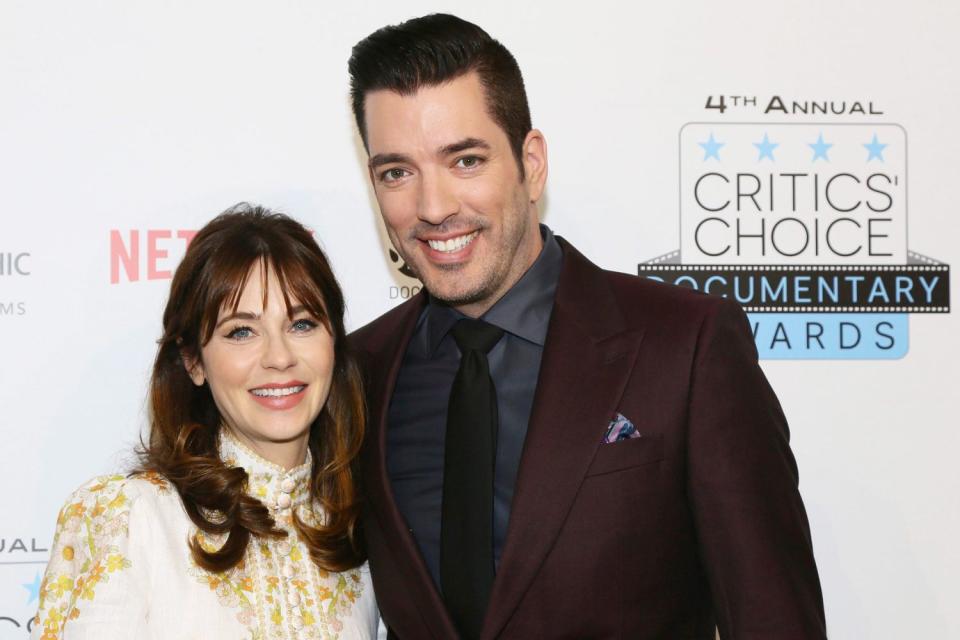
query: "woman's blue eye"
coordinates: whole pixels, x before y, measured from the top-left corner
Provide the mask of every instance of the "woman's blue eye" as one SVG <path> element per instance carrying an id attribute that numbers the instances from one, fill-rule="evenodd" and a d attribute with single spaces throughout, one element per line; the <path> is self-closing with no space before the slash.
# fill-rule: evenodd
<path id="1" fill-rule="evenodd" d="M 293 324 L 293 328 L 297 331 L 302 331 L 300 332 L 308 331 L 316 327 L 318 325 L 311 320 L 307 319 L 298 319 Z"/>
<path id="2" fill-rule="evenodd" d="M 228 333 L 226 337 L 229 339 L 238 340 L 242 340 L 248 338 L 252 336 L 252 331 L 249 327 L 241 326 L 235 328 Z"/>

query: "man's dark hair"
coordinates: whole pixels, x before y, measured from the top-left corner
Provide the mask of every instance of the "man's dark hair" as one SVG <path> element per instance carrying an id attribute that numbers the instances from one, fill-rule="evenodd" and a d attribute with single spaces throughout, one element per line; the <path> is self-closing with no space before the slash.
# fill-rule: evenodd
<path id="1" fill-rule="evenodd" d="M 476 25 L 449 14 L 431 14 L 377 30 L 354 46 L 349 63 L 353 112 L 365 147 L 369 150 L 364 110 L 365 98 L 369 92 L 383 89 L 410 96 L 425 86 L 436 86 L 476 70 L 484 90 L 488 114 L 506 134 L 523 177 L 522 148 L 525 137 L 532 128 L 530 114 L 521 72 L 513 55 L 500 43 Z"/>

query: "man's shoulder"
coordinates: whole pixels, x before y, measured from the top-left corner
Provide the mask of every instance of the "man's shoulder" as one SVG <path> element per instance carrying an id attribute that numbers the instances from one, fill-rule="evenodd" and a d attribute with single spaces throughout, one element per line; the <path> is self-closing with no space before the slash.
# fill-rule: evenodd
<path id="1" fill-rule="evenodd" d="M 678 354 L 685 354 L 704 339 L 710 339 L 721 334 L 726 341 L 735 340 L 738 344 L 749 338 L 749 323 L 743 308 L 733 300 L 675 285 L 664 283 L 630 274 L 602 270 L 602 277 L 608 285 L 624 324 L 629 329 L 642 332 L 645 343 L 656 346 L 658 357 L 668 359 Z"/>
<path id="2" fill-rule="evenodd" d="M 577 279 L 580 285 L 588 283 L 598 284 L 602 282 L 611 295 L 606 299 L 614 301 L 618 311 L 628 325 L 652 330 L 661 329 L 668 333 L 698 331 L 704 322 L 722 313 L 737 315 L 743 313 L 739 305 L 728 299 L 680 286 L 669 284 L 632 274 L 604 269 L 586 260 L 586 269 L 594 270 L 594 277 L 587 280 Z"/>
<path id="3" fill-rule="evenodd" d="M 395 341 L 399 330 L 404 327 L 423 305 L 423 293 L 419 293 L 403 303 L 394 307 L 365 325 L 351 332 L 347 337 L 349 344 L 354 351 L 376 351 L 386 342 Z"/>
<path id="4" fill-rule="evenodd" d="M 635 320 L 655 321 L 659 319 L 674 321 L 684 318 L 702 320 L 705 315 L 715 314 L 721 308 L 735 304 L 720 297 L 706 294 L 684 287 L 667 284 L 633 274 L 609 270 L 595 264 L 567 240 L 557 237 L 565 253 L 567 286 L 588 287 L 600 286 L 608 290 L 619 309 L 628 321 Z"/>
<path id="5" fill-rule="evenodd" d="M 627 312 L 648 314 L 652 313 L 673 315 L 677 314 L 701 317 L 705 314 L 715 313 L 719 307 L 729 303 L 723 298 L 684 287 L 665 283 L 632 274 L 606 270 L 601 270 L 619 304 Z"/>

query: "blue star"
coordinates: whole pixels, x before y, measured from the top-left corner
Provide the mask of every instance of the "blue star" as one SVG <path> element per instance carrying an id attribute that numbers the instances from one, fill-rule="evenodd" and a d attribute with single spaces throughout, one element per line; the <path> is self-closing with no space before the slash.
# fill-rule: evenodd
<path id="1" fill-rule="evenodd" d="M 752 143 L 758 149 L 760 153 L 758 161 L 762 161 L 765 157 L 770 159 L 771 161 L 775 161 L 773 154 L 774 149 L 779 146 L 779 143 L 773 143 L 768 140 L 768 136 L 765 132 L 763 139 L 760 143 Z"/>
<path id="2" fill-rule="evenodd" d="M 725 146 L 725 143 L 721 143 L 714 140 L 712 131 L 707 142 L 698 143 L 705 151 L 704 162 L 712 157 L 719 161 L 720 161 L 718 153 L 721 147 Z"/>
<path id="3" fill-rule="evenodd" d="M 28 605 L 38 599 L 41 583 L 41 575 L 39 571 L 37 571 L 33 583 L 23 583 L 22 587 L 28 590 L 29 594 L 29 598 L 27 604 Z"/>
<path id="4" fill-rule="evenodd" d="M 867 159 L 867 163 L 875 158 L 884 163 L 884 159 L 882 153 L 884 149 L 889 144 L 881 144 L 878 140 L 877 136 L 874 132 L 872 142 L 863 144 L 864 147 L 868 149 L 869 154 Z"/>
<path id="5" fill-rule="evenodd" d="M 825 161 L 829 161 L 827 154 L 828 150 L 834 145 L 831 143 L 826 143 L 824 142 L 822 133 L 820 133 L 817 142 L 808 144 L 814 151 L 814 155 L 812 161 L 813 162 L 820 158 L 824 159 Z"/>

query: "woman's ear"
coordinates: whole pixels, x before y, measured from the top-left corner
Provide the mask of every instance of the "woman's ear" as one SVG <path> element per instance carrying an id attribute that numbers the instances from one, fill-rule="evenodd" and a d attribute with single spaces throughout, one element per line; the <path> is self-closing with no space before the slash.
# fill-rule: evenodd
<path id="1" fill-rule="evenodd" d="M 196 386 L 202 386 L 205 382 L 205 375 L 202 364 L 198 358 L 190 357 L 185 351 L 181 351 L 181 359 L 186 370 L 191 379 Z"/>

